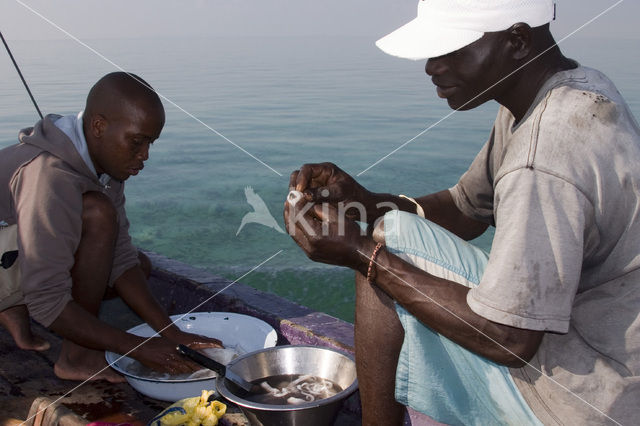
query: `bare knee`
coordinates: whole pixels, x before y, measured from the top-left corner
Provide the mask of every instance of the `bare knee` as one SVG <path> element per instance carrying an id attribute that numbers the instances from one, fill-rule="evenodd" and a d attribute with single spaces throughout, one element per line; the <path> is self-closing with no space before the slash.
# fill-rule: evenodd
<path id="1" fill-rule="evenodd" d="M 109 230 L 115 232 L 118 222 L 117 212 L 110 198 L 106 195 L 102 193 L 94 191 L 83 193 L 83 209 L 82 213 L 83 231 L 89 229 L 99 229 L 104 231 Z"/>
<path id="2" fill-rule="evenodd" d="M 150 277 L 152 268 L 152 264 L 150 260 L 143 252 L 139 251 L 138 252 L 138 257 L 140 264 L 140 266 L 147 279 Z"/>
<path id="3" fill-rule="evenodd" d="M 359 273 L 356 273 L 355 282 L 356 280 L 356 301 L 357 307 L 360 306 L 364 308 L 371 308 L 376 311 L 381 308 L 385 311 L 395 313 L 395 305 L 393 300 L 387 294 L 374 284 L 370 284 L 367 280 L 366 277 Z"/>

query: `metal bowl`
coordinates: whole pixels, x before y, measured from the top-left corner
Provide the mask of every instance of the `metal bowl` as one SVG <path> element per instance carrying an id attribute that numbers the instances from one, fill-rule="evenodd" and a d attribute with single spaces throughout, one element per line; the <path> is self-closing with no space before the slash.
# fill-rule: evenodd
<path id="1" fill-rule="evenodd" d="M 234 384 L 226 379 L 217 381 L 217 390 L 222 396 L 240 407 L 253 426 L 326 426 L 331 424 L 346 398 L 352 394 L 358 387 L 355 362 L 351 355 L 329 348 L 310 346 L 278 346 L 249 353 L 239 357 L 229 363 L 226 367 L 245 379 L 252 382 L 271 376 L 289 374 L 298 375 L 307 374 L 331 380 L 344 390 L 331 397 L 298 405 L 276 405 L 256 403 L 243 398 L 242 393 Z"/>
<path id="2" fill-rule="evenodd" d="M 274 329 L 264 321 L 250 316 L 240 314 L 224 312 L 202 312 L 183 315 L 174 315 L 169 318 L 182 330 L 201 335 L 218 338 L 226 345 L 237 346 L 244 353 L 275 346 L 277 339 L 277 335 Z M 127 367 L 135 360 L 110 352 L 106 352 L 106 360 L 114 369 L 124 376 L 131 386 L 139 392 L 149 397 L 164 401 L 174 402 L 181 399 L 200 395 L 202 390 L 214 390 L 216 381 L 215 373 L 212 373 L 213 377 L 196 379 L 159 379 L 136 375 L 131 373 Z M 148 324 L 142 324 L 128 330 L 129 333 L 144 337 L 154 336 L 155 332 Z"/>

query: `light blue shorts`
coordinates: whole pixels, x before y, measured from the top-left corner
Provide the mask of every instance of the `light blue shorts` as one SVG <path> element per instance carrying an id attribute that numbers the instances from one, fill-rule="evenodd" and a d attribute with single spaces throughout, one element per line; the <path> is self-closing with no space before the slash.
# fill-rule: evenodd
<path id="1" fill-rule="evenodd" d="M 396 310 L 406 332 L 396 372 L 396 400 L 441 422 L 453 425 L 541 425 L 519 392 L 507 368 L 490 361 L 463 348 L 425 326 L 400 306 L 396 304 Z M 384 216 L 386 245 L 391 252 L 429 273 L 470 287 L 477 286 L 488 260 L 488 254 L 433 223 L 412 214 L 392 210 Z"/>

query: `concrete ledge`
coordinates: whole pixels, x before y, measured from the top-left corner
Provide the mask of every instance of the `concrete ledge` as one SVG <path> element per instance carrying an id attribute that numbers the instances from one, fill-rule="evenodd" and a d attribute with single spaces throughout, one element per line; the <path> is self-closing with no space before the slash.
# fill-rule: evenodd
<path id="1" fill-rule="evenodd" d="M 354 354 L 354 341 L 352 324 L 323 313 L 315 311 L 272 294 L 262 292 L 239 282 L 233 282 L 182 263 L 151 252 L 145 252 L 152 261 L 154 268 L 149 283 L 154 294 L 171 314 L 204 311 L 227 311 L 256 316 L 268 323 L 276 330 L 279 336 L 279 344 L 308 344 L 333 348 Z"/>

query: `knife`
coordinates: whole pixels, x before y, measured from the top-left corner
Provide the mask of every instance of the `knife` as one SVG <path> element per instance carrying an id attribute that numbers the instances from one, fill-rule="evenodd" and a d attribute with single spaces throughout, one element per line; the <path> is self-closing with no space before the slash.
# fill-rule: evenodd
<path id="1" fill-rule="evenodd" d="M 247 392 L 250 392 L 255 385 L 252 383 L 247 381 L 229 369 L 224 365 L 213 359 L 206 356 L 201 353 L 182 344 L 179 344 L 176 349 L 182 354 L 198 364 L 204 367 L 214 371 L 218 374 L 218 378 L 225 378 L 232 382 Z"/>

